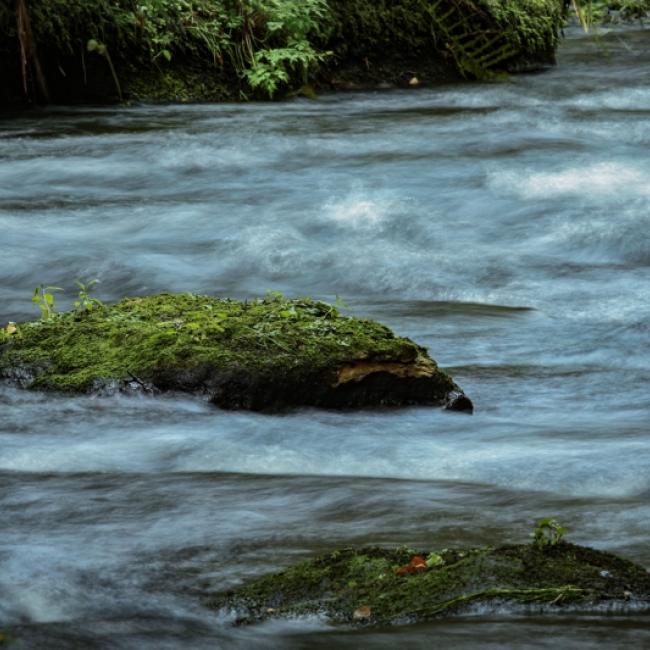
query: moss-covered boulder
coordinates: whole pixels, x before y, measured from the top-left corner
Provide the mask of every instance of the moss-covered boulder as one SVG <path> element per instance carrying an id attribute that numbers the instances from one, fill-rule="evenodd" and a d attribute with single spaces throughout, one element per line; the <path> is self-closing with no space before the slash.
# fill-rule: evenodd
<path id="1" fill-rule="evenodd" d="M 250 623 L 273 617 L 319 614 L 339 623 L 396 624 L 424 621 L 438 617 L 466 613 L 478 607 L 485 611 L 504 605 L 554 611 L 569 607 L 575 610 L 634 610 L 650 608 L 650 574 L 641 567 L 609 553 L 561 542 L 544 548 L 531 544 L 467 550 L 445 550 L 433 553 L 401 549 L 364 548 L 337 551 L 278 573 L 264 577 L 233 591 L 217 595 L 210 600 L 210 606 L 234 612 L 238 623 Z"/>
<path id="2" fill-rule="evenodd" d="M 444 405 L 457 410 L 471 410 L 471 403 L 448 375 L 439 369 L 423 348 L 408 339 L 396 336 L 386 327 L 372 321 L 343 316 L 334 306 L 310 299 L 287 300 L 280 296 L 243 302 L 187 293 L 128 298 L 112 306 L 69 312 L 12 327 L 0 334 L 0 376 L 27 387 L 72 392 L 88 392 L 107 389 L 161 391 L 183 391 L 207 395 L 215 404 L 225 408 L 269 409 L 304 405 L 326 407 L 396 406 L 417 404 Z"/>

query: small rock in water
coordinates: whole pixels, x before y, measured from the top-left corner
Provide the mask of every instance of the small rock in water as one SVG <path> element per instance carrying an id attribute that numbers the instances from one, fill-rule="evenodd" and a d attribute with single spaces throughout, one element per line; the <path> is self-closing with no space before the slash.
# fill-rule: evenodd
<path id="1" fill-rule="evenodd" d="M 469 413 L 473 413 L 473 402 L 464 394 L 456 391 L 452 391 L 447 396 L 444 408 L 448 410 Z"/>
<path id="2" fill-rule="evenodd" d="M 244 621 L 251 624 L 269 618 L 268 607 L 275 610 L 274 618 L 310 614 L 324 615 L 334 623 L 354 623 L 366 626 L 430 621 L 438 618 L 465 614 L 483 604 L 489 613 L 495 603 L 534 604 L 552 612 L 567 608 L 587 612 L 605 601 L 626 610 L 630 602 L 637 608 L 650 608 L 650 574 L 642 567 L 605 552 L 558 541 L 555 545 L 542 548 L 536 544 L 509 545 L 497 548 L 471 548 L 419 553 L 407 548 L 386 549 L 374 547 L 340 549 L 289 568 L 275 574 L 263 576 L 232 591 L 216 594 L 208 603 L 211 608 L 246 612 Z M 440 559 L 433 567 L 429 567 L 425 558 Z M 602 576 L 603 572 L 610 573 L 609 579 Z"/>

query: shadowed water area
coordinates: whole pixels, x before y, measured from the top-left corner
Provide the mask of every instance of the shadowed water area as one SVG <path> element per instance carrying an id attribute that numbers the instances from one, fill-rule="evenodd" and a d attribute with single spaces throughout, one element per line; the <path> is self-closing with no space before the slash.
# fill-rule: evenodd
<path id="1" fill-rule="evenodd" d="M 302 410 L 279 416 L 219 411 L 202 402 L 178 397 L 60 397 L 0 387 L 0 627 L 9 628 L 18 648 L 388 648 L 473 648 L 650 647 L 650 617 L 643 613 L 547 616 L 509 611 L 386 630 L 347 630 L 313 618 L 236 629 L 201 604 L 207 595 L 339 546 L 378 544 L 436 548 L 524 541 L 536 517 L 553 515 L 570 529 L 569 540 L 616 552 L 650 568 L 650 182 L 650 32 L 630 30 L 590 39 L 574 34 L 563 43 L 558 68 L 496 84 L 464 84 L 417 91 L 326 95 L 317 100 L 270 104 L 54 109 L 0 120 L 0 322 L 36 317 L 29 295 L 40 282 L 67 287 L 57 303 L 70 306 L 75 279 L 101 278 L 95 294 L 105 300 L 166 290 L 249 297 L 270 289 L 331 300 L 342 295 L 354 314 L 372 317 L 425 345 L 475 401 L 473 417 L 424 408 L 350 413 Z"/>

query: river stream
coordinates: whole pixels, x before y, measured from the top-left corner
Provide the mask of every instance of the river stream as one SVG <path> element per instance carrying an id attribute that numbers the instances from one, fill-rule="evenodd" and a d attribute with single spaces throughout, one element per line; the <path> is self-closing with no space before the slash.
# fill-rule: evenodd
<path id="1" fill-rule="evenodd" d="M 473 417 L 426 408 L 351 413 L 305 410 L 274 416 L 217 410 L 203 402 L 183 397 L 64 397 L 0 386 L 0 629 L 9 630 L 17 649 L 344 648 L 536 648 L 650 647 L 649 615 L 551 614 L 503 610 L 421 625 L 369 630 L 334 627 L 316 617 L 237 628 L 202 604 L 210 594 L 339 546 L 373 544 L 436 548 L 525 541 L 537 517 L 554 516 L 569 529 L 569 540 L 616 552 L 650 568 L 650 31 L 629 30 L 591 38 L 570 34 L 560 50 L 560 66 L 541 74 L 517 76 L 504 83 L 459 84 L 419 90 L 333 95 L 273 104 L 59 108 L 0 118 L 0 317 L 2 324 L 36 317 L 30 294 L 41 282 L 66 288 L 56 299 L 61 309 L 72 305 L 75 279 L 101 279 L 92 292 L 104 300 L 168 290 L 248 297 L 274 290 L 333 301 L 341 295 L 352 314 L 380 320 L 426 346 L 475 401 Z"/>

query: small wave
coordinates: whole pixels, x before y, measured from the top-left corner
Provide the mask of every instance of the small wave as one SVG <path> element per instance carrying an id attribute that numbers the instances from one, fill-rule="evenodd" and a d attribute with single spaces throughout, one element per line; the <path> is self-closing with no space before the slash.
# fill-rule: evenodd
<path id="1" fill-rule="evenodd" d="M 568 217 L 556 218 L 555 227 L 545 233 L 538 241 L 557 251 L 560 246 L 570 250 L 573 262 L 583 262 L 590 259 L 601 264 L 605 262 L 632 265 L 650 265 L 650 216 L 648 212 L 646 199 L 637 199 L 628 202 L 613 214 L 603 214 L 602 210 L 588 214 L 578 213 Z M 628 293 L 629 289 L 621 292 L 621 297 Z"/>
<path id="2" fill-rule="evenodd" d="M 369 311 L 380 315 L 428 317 L 462 316 L 475 317 L 498 317 L 505 318 L 535 311 L 533 307 L 496 304 L 477 302 L 422 300 L 406 300 L 394 301 L 369 301 L 365 303 Z"/>
<path id="3" fill-rule="evenodd" d="M 383 202 L 365 198 L 361 195 L 354 195 L 341 200 L 328 202 L 324 207 L 324 213 L 326 218 L 340 225 L 357 229 L 372 229 L 384 222 L 392 207 L 391 202 Z"/>
<path id="4" fill-rule="evenodd" d="M 488 183 L 493 189 L 500 193 L 516 194 L 526 199 L 550 198 L 574 195 L 587 198 L 613 196 L 618 197 L 650 197 L 650 185 L 647 181 L 647 171 L 637 166 L 612 162 L 588 165 L 584 167 L 574 166 L 555 172 L 536 172 L 498 171 L 489 174 Z"/>

